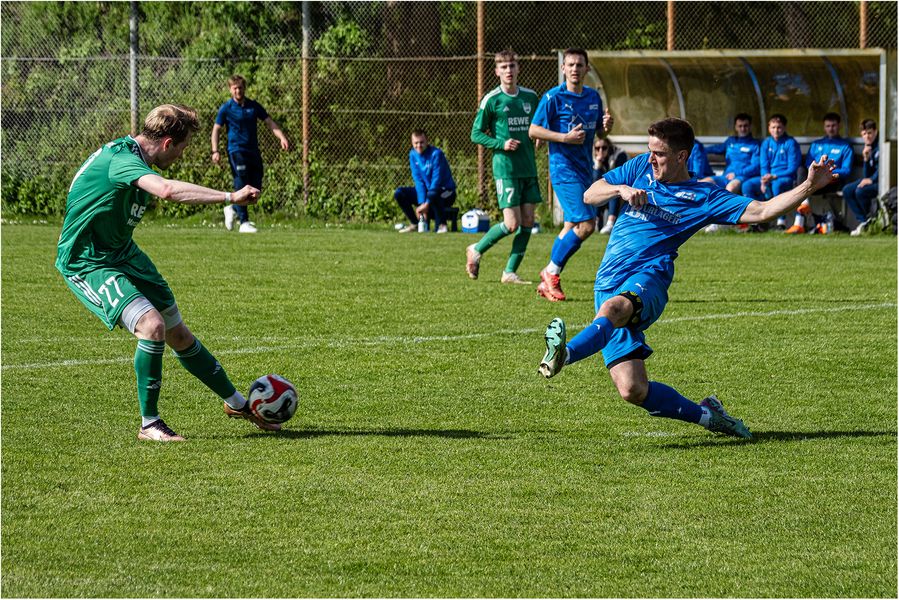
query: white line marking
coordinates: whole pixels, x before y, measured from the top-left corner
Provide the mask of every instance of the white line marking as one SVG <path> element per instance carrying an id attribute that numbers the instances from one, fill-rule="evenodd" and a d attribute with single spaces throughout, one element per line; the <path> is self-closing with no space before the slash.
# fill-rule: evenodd
<path id="1" fill-rule="evenodd" d="M 322 338 L 310 338 L 299 340 L 288 340 L 287 343 L 226 350 L 215 350 L 216 355 L 238 355 L 293 350 L 306 347 L 319 347 L 323 346 L 337 348 L 403 343 L 417 344 L 435 342 L 448 342 L 475 339 L 505 335 L 520 335 L 541 333 L 545 330 L 541 328 L 505 329 L 479 333 L 453 335 L 408 337 L 402 336 L 382 336 L 344 340 L 337 340 Z M 658 321 L 654 326 L 684 322 L 762 317 L 785 316 L 879 309 L 896 308 L 896 303 L 873 304 L 820 308 L 728 313 L 694 316 L 677 317 Z M 98 359 L 77 359 L 37 363 L 6 364 L 2 366 L 3 370 L 33 370 L 49 368 L 88 366 L 130 363 L 134 360 L 132 355 L 127 357 Z M 230 340 L 240 341 L 240 338 L 231 337 Z M 587 327 L 590 323 L 579 326 L 579 328 Z M 279 341 L 276 337 L 270 341 Z"/>

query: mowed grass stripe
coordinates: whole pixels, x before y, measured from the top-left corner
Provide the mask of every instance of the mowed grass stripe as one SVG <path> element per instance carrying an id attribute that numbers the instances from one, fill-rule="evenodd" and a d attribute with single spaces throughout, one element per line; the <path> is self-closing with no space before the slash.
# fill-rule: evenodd
<path id="1" fill-rule="evenodd" d="M 337 340 L 321 338 L 305 338 L 277 344 L 245 348 L 216 350 L 218 355 L 238 355 L 264 353 L 317 347 L 323 345 L 331 347 L 346 347 L 385 344 L 417 344 L 437 342 L 452 342 L 499 336 L 509 336 L 542 333 L 544 328 L 530 328 L 517 330 L 499 330 L 474 334 L 433 336 L 382 336 L 366 339 Z M 896 303 L 881 303 L 877 304 L 767 311 L 763 312 L 746 312 L 677 317 L 668 319 L 662 318 L 654 325 L 661 325 L 685 322 L 713 320 L 803 315 L 808 314 L 874 310 L 896 308 Z M 1 369 L 37 369 L 115 364 L 133 361 L 133 356 L 115 359 L 98 359 L 68 360 L 44 363 L 18 364 L 4 364 Z M 260 340 L 230 338 L 231 342 L 283 341 L 271 338 Z M 39 343 L 61 342 L 46 337 Z M 577 326 L 576 331 L 589 325 L 585 323 Z"/>

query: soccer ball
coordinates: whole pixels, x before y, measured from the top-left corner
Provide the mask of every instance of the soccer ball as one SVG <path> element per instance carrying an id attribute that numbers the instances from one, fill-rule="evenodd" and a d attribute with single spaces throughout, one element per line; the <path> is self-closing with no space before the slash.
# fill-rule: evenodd
<path id="1" fill-rule="evenodd" d="M 278 375 L 270 374 L 258 378 L 251 384 L 248 395 L 248 404 L 251 412 L 263 420 L 270 423 L 283 423 L 290 419 L 295 413 L 298 402 L 298 395 L 293 385 L 288 380 Z"/>

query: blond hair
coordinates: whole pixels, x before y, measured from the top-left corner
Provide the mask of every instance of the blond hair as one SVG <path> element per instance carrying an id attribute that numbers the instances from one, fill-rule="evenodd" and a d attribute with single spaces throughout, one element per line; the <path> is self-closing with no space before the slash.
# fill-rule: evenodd
<path id="1" fill-rule="evenodd" d="M 246 87 L 246 80 L 242 75 L 234 74 L 228 78 L 228 83 L 229 87 L 236 84 Z"/>
<path id="2" fill-rule="evenodd" d="M 511 49 L 506 49 L 496 53 L 494 59 L 495 64 L 499 64 L 505 62 L 518 62 L 518 55 Z"/>
<path id="3" fill-rule="evenodd" d="M 175 104 L 166 104 L 157 107 L 150 111 L 146 118 L 140 135 L 151 140 L 158 141 L 165 137 L 171 137 L 175 144 L 179 144 L 187 138 L 190 133 L 194 133 L 199 130 L 199 121 L 195 110 L 187 106 Z"/>

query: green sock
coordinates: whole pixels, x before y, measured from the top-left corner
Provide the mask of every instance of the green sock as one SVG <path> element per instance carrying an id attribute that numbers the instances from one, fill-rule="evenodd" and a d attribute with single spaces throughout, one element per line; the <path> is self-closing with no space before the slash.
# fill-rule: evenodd
<path id="1" fill-rule="evenodd" d="M 504 272 L 517 272 L 518 268 L 523 260 L 525 252 L 531 236 L 532 228 L 520 226 L 517 231 L 513 240 L 511 252 Z"/>
<path id="2" fill-rule="evenodd" d="M 134 367 L 137 378 L 138 398 L 142 417 L 153 417 L 158 416 L 158 402 L 162 380 L 162 362 L 165 345 L 165 341 L 156 341 L 139 339 L 134 358 Z"/>
<path id="3" fill-rule="evenodd" d="M 229 379 L 224 369 L 220 364 L 196 338 L 195 343 L 186 350 L 174 353 L 184 368 L 207 386 L 222 399 L 228 398 L 233 395 L 236 389 Z"/>
<path id="4" fill-rule="evenodd" d="M 488 231 L 475 246 L 475 250 L 479 253 L 483 254 L 485 252 L 503 238 L 510 234 L 510 232 L 504 223 L 498 223 L 489 229 Z"/>

